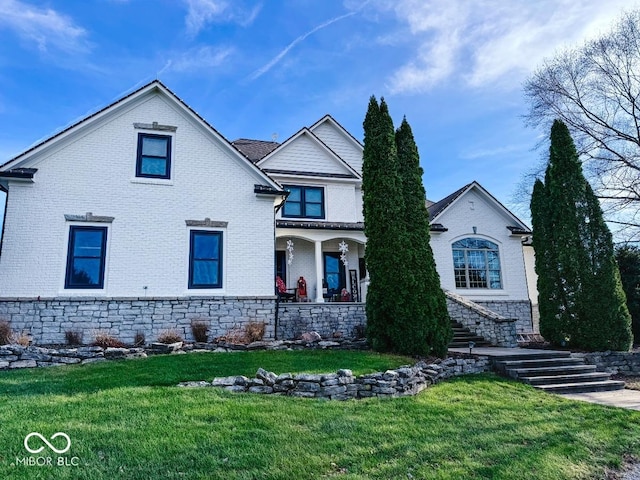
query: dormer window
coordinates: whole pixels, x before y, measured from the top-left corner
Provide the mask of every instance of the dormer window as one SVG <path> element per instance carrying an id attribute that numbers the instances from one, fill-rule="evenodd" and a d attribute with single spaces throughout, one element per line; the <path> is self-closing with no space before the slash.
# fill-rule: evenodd
<path id="1" fill-rule="evenodd" d="M 321 219 L 325 218 L 324 205 L 324 190 L 322 187 L 298 186 L 285 185 L 284 189 L 290 192 L 283 209 L 282 217 L 299 218 L 312 218 Z"/>
<path id="2" fill-rule="evenodd" d="M 136 177 L 154 178 L 163 179 L 169 179 L 171 171 L 171 136 L 142 133 L 138 133 L 138 141 L 136 171 Z"/>

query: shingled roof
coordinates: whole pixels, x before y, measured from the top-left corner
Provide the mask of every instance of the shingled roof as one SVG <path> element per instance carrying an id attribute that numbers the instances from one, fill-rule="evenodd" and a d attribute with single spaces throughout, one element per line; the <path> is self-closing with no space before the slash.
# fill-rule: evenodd
<path id="1" fill-rule="evenodd" d="M 434 219 L 436 217 L 449 205 L 463 193 L 472 184 L 469 183 L 454 192 L 441 200 L 430 205 L 426 205 L 428 210 L 430 219 Z"/>
<path id="2" fill-rule="evenodd" d="M 252 162 L 256 163 L 274 150 L 280 145 L 278 142 L 249 139 L 240 138 L 231 142 L 232 145 L 238 150 L 248 159 Z"/>

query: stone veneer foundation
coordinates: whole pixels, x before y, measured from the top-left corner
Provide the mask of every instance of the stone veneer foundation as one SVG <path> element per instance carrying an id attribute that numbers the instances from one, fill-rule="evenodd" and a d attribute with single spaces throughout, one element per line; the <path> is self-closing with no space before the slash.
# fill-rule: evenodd
<path id="1" fill-rule="evenodd" d="M 266 323 L 265 339 L 295 339 L 305 332 L 315 331 L 325 338 L 335 337 L 354 338 L 363 336 L 366 323 L 365 303 L 276 303 L 275 297 L 132 297 L 110 298 L 88 297 L 58 297 L 54 298 L 0 298 L 0 319 L 8 320 L 15 333 L 29 335 L 34 344 L 65 344 L 65 333 L 69 331 L 80 332 L 85 343 L 90 343 L 97 332 L 107 333 L 126 343 L 132 343 L 137 333 L 144 333 L 147 342 L 155 341 L 163 331 L 174 330 L 187 341 L 193 341 L 191 327 L 193 321 L 208 322 L 210 338 L 222 336 L 235 327 L 240 327 L 251 321 Z M 530 324 L 530 308 L 528 302 L 493 302 L 489 305 L 471 302 L 463 297 L 447 292 L 447 302 L 450 316 L 495 345 L 504 346 L 517 346 L 516 334 L 526 330 L 526 325 Z"/>

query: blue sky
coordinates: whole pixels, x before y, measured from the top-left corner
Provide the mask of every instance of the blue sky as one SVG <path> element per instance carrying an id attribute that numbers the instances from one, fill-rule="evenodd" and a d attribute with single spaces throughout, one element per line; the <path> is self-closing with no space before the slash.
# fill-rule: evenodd
<path id="1" fill-rule="evenodd" d="M 534 148 L 548 133 L 525 128 L 521 116 L 527 111 L 521 84 L 544 58 L 567 46 L 576 45 L 608 29 L 622 11 L 638 5 L 633 0 L 369 0 L 260 0 L 94 0 L 76 1 L 0 0 L 0 163 L 38 141 L 157 77 L 230 140 L 241 137 L 271 140 L 275 133 L 280 142 L 328 112 L 361 141 L 363 120 L 370 95 L 385 97 L 397 127 L 405 114 L 413 129 L 425 172 L 424 181 L 429 199 L 437 200 L 475 179 L 509 207 L 515 206 L 511 198 L 523 174 L 541 160 L 541 152 Z"/>

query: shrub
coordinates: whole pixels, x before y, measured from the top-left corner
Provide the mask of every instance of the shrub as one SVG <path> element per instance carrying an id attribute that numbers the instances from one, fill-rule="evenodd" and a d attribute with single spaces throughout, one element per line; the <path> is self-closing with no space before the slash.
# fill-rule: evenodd
<path id="1" fill-rule="evenodd" d="M 134 346 L 138 347 L 143 346 L 144 346 L 146 342 L 146 338 L 144 333 L 141 331 L 137 331 L 134 337 Z"/>
<path id="2" fill-rule="evenodd" d="M 265 332 L 265 328 L 266 326 L 265 322 L 257 322 L 251 321 L 246 324 L 244 328 L 246 333 L 247 339 L 249 343 L 262 340 L 264 336 Z"/>
<path id="3" fill-rule="evenodd" d="M 191 323 L 191 328 L 193 336 L 196 342 L 205 343 L 208 341 L 208 335 L 209 327 L 207 323 L 203 321 L 195 321 Z"/>
<path id="4" fill-rule="evenodd" d="M 78 331 L 68 330 L 66 331 L 65 332 L 65 336 L 66 344 L 69 345 L 78 345 L 82 344 L 82 342 L 83 336 L 81 331 Z"/>
<path id="5" fill-rule="evenodd" d="M 262 340 L 264 336 L 266 324 L 263 322 L 257 322 L 251 321 L 243 326 L 235 326 L 229 330 L 226 334 L 215 339 L 219 341 L 225 341 L 229 343 L 240 344 L 248 344 L 253 342 Z"/>
<path id="6" fill-rule="evenodd" d="M 22 333 L 15 341 L 17 344 L 25 347 L 29 346 L 31 342 L 31 337 L 30 339 L 29 335 Z"/>
<path id="7" fill-rule="evenodd" d="M 99 332 L 95 334 L 94 341 L 91 345 L 98 346 L 105 348 L 113 347 L 116 348 L 120 348 L 125 347 L 125 344 L 118 339 L 105 332 Z"/>
<path id="8" fill-rule="evenodd" d="M 0 345 L 3 345 L 12 343 L 13 337 L 13 332 L 10 323 L 3 319 L 0 323 Z"/>
<path id="9" fill-rule="evenodd" d="M 170 344 L 184 341 L 181 335 L 175 330 L 170 329 L 168 330 L 163 330 L 158 337 L 158 343 Z"/>

